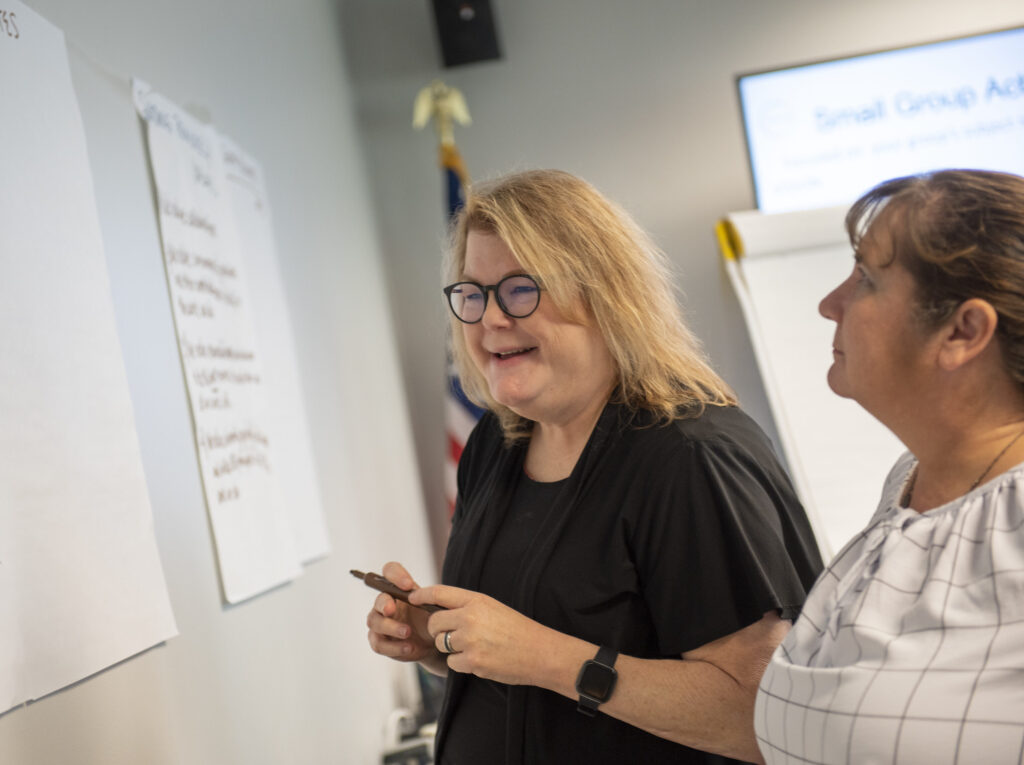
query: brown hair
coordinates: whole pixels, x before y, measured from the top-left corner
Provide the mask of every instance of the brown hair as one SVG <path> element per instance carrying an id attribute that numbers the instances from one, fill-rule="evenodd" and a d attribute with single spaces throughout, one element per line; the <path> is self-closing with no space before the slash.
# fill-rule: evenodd
<path id="1" fill-rule="evenodd" d="M 511 174 L 470 188 L 466 204 L 452 226 L 445 268 L 448 283 L 463 278 L 468 234 L 471 230 L 495 234 L 508 246 L 522 267 L 540 280 L 547 298 L 569 319 L 598 328 L 615 363 L 617 375 L 617 400 L 631 407 L 647 409 L 666 422 L 686 412 L 699 412 L 706 405 L 735 405 L 735 396 L 709 365 L 699 343 L 684 322 L 675 299 L 666 259 L 630 216 L 581 179 L 559 170 L 536 170 Z M 458 321 L 451 316 L 452 346 L 461 382 L 469 398 L 497 413 L 507 438 L 513 440 L 528 434 L 531 423 L 492 399 L 485 379 L 470 360 Z"/>
<path id="2" fill-rule="evenodd" d="M 856 201 L 846 215 L 846 231 L 855 250 L 876 221 L 892 248 L 892 260 L 909 270 L 916 283 L 919 317 L 925 327 L 934 328 L 949 318 L 963 301 L 977 297 L 990 303 L 998 315 L 997 335 L 1009 374 L 1020 384 L 1024 384 L 1024 178 L 1009 173 L 975 170 L 945 170 L 884 181 Z"/>

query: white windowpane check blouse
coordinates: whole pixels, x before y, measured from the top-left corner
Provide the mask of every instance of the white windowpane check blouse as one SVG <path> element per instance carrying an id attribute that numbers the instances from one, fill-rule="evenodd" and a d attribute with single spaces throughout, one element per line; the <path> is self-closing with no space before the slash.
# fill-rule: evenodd
<path id="1" fill-rule="evenodd" d="M 754 715 L 758 741 L 767 763 L 927 763 L 931 765 L 1024 763 L 1024 463 L 952 502 L 922 514 L 898 505 L 915 460 L 907 453 L 897 462 L 886 481 L 880 506 L 866 529 L 837 555 L 813 588 L 797 622 L 773 656 L 761 683 Z"/>

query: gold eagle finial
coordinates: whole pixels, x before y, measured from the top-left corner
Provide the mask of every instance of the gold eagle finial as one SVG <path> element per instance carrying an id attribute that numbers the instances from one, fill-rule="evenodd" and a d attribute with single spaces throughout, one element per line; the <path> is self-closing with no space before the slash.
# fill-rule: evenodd
<path id="1" fill-rule="evenodd" d="M 424 127 L 432 117 L 441 144 L 445 146 L 454 145 L 453 123 L 457 122 L 461 125 L 471 125 L 471 119 L 462 93 L 457 89 L 446 85 L 439 80 L 434 80 L 431 84 L 421 89 L 414 102 L 413 127 L 419 129 Z"/>

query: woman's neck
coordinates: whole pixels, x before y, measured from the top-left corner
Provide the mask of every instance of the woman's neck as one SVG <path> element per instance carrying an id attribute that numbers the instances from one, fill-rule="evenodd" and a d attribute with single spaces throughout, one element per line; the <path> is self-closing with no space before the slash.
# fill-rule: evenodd
<path id="1" fill-rule="evenodd" d="M 919 460 L 908 500 L 910 506 L 921 513 L 952 501 L 1024 460 L 1024 391 L 1006 372 L 1001 359 L 993 352 L 986 363 L 977 363 L 948 374 L 936 374 L 898 409 L 889 411 L 881 419 Z"/>
<path id="2" fill-rule="evenodd" d="M 607 397 L 603 397 L 584 409 L 571 419 L 561 423 L 536 422 L 533 427 L 524 466 L 527 473 L 532 479 L 541 482 L 551 482 L 567 478 L 572 472 L 590 437 L 607 403 Z"/>
<path id="3" fill-rule="evenodd" d="M 961 442 L 948 444 L 948 450 L 940 451 L 935 443 L 918 456 L 918 462 L 908 503 L 915 511 L 924 512 L 952 501 L 1024 461 L 1024 416 L 1016 420 L 969 435 L 965 435 Z"/>

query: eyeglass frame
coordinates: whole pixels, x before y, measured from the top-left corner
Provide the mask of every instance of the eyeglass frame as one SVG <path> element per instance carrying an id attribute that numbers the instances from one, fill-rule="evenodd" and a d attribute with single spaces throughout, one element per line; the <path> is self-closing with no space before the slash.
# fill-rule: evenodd
<path id="1" fill-rule="evenodd" d="M 543 290 L 537 278 L 529 274 L 518 273 L 507 275 L 494 284 L 490 285 L 485 285 L 472 280 L 462 280 L 446 286 L 442 290 L 447 299 L 448 306 L 455 318 L 466 324 L 475 324 L 482 321 L 486 312 L 489 299 L 489 293 L 493 291 L 498 305 L 501 311 L 510 318 L 519 319 L 527 318 L 535 312 L 539 306 L 540 300 L 540 294 Z M 512 314 L 505 305 L 500 295 L 499 288 L 506 281 L 515 278 L 525 278 L 530 280 L 536 288 L 538 293 L 536 303 L 530 311 L 521 315 Z M 456 311 L 452 303 L 452 292 L 462 284 L 470 284 L 480 289 L 484 296 L 484 305 L 480 317 L 473 321 L 464 320 Z"/>

